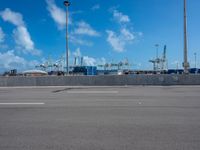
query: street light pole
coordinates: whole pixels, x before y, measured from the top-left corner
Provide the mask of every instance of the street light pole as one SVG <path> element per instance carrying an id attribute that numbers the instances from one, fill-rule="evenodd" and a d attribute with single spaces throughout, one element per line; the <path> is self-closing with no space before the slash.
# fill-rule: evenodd
<path id="1" fill-rule="evenodd" d="M 63 2 L 65 3 L 64 4 L 66 7 L 66 72 L 68 76 L 69 74 L 69 52 L 68 37 L 68 7 L 70 6 L 70 2 L 67 0 Z"/>
<path id="2" fill-rule="evenodd" d="M 188 71 L 190 64 L 189 66 L 187 55 L 188 51 L 188 47 L 187 43 L 188 45 L 187 41 L 188 43 L 187 38 L 187 15 L 186 4 L 186 0 L 184 0 L 184 60 L 183 65 L 184 69 L 184 73 L 187 74 L 189 73 L 189 69 Z"/>

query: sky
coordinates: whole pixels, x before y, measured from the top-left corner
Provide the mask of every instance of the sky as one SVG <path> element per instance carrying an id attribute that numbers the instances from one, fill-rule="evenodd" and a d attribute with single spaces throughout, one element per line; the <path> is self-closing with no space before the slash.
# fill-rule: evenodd
<path id="1" fill-rule="evenodd" d="M 167 45 L 167 51 L 168 67 L 171 68 L 182 67 L 183 57 L 183 0 L 125 0 L 121 1 L 117 0 L 83 0 L 71 0 L 71 4 L 69 8 L 69 38 L 70 64 L 72 65 L 74 61 L 74 57 L 84 57 L 84 65 L 102 65 L 106 63 L 119 63 L 117 62 L 128 60 L 132 69 L 152 69 L 152 64 L 148 61 L 156 57 L 156 51 L 155 44 L 159 44 L 159 55 L 162 55 L 164 45 Z M 63 4 L 63 0 L 16 0 L 15 3 L 11 0 L 0 0 L 0 72 L 16 68 L 19 70 L 34 69 L 35 65 L 43 64 L 48 61 L 55 62 L 65 59 L 65 33 L 66 29 L 65 8 Z M 200 16 L 200 0 L 188 0 L 188 57 L 191 67 L 195 66 L 194 53 L 197 53 L 197 66 L 200 67 Z"/>

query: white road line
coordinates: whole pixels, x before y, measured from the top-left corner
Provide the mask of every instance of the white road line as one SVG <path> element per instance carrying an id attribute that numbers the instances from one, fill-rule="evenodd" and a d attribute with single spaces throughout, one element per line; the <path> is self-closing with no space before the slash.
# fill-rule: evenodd
<path id="1" fill-rule="evenodd" d="M 67 91 L 67 93 L 72 94 L 116 94 L 120 92 L 116 91 Z"/>
<path id="2" fill-rule="evenodd" d="M 46 103 L 0 103 L 0 105 L 44 105 Z"/>
<path id="3" fill-rule="evenodd" d="M 0 87 L 0 89 L 44 89 L 59 88 L 75 88 L 73 89 L 80 88 L 84 88 L 82 89 L 87 88 L 111 88 L 115 87 L 113 88 L 125 87 L 129 87 L 129 86 L 14 86 L 12 87 Z M 133 86 L 130 86 L 130 88 L 131 87 Z"/>

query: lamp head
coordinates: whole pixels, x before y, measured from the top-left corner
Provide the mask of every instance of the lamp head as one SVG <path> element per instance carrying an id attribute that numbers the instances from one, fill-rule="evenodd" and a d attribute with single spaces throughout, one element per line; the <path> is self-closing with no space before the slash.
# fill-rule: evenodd
<path id="1" fill-rule="evenodd" d="M 70 6 L 70 2 L 67 0 L 65 2 L 64 0 L 64 4 L 66 7 Z"/>

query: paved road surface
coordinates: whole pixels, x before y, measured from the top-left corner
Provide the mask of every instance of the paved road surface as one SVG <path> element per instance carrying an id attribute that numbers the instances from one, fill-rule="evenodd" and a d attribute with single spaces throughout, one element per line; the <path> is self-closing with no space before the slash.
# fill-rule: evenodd
<path id="1" fill-rule="evenodd" d="M 40 88 L 0 88 L 0 150 L 200 150 L 200 87 L 180 87 L 144 87 L 81 87 L 72 88 L 68 87 Z"/>

